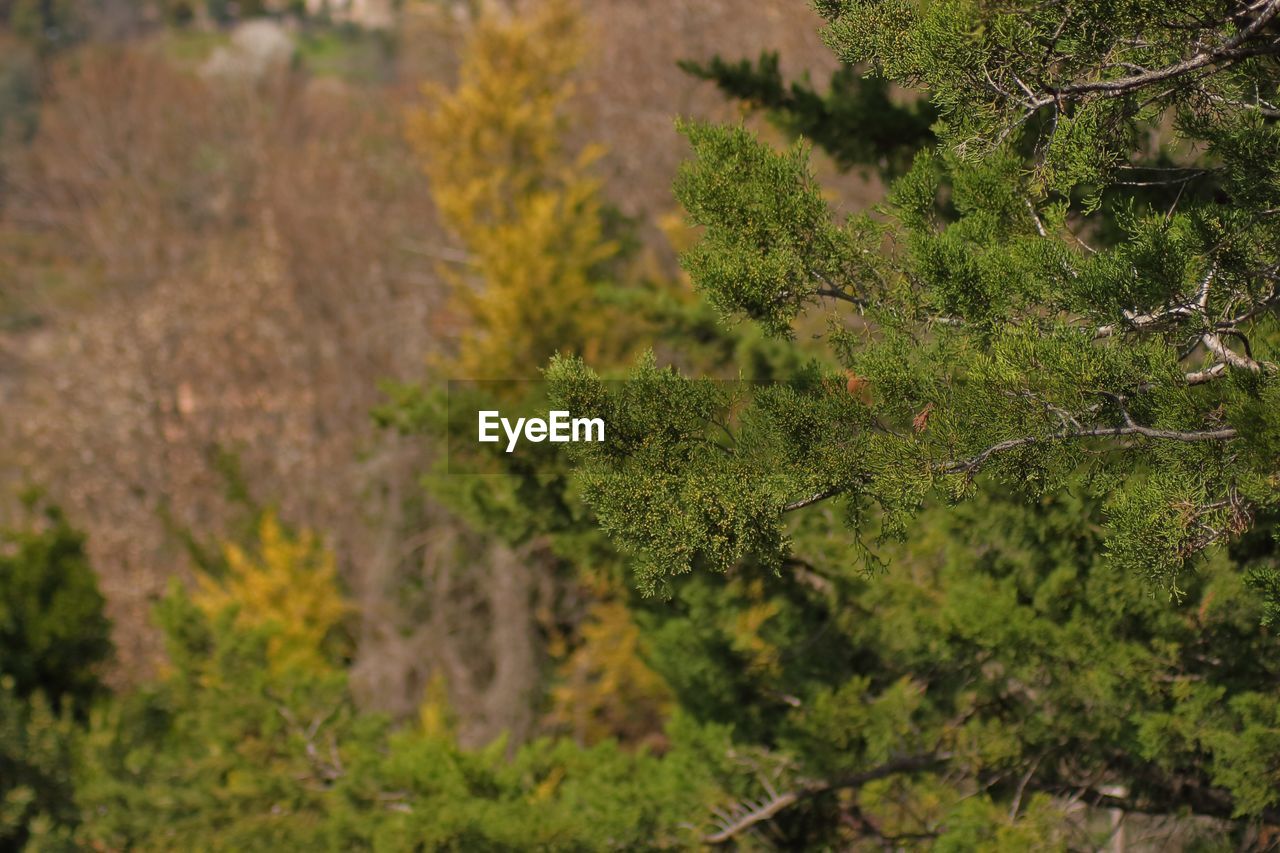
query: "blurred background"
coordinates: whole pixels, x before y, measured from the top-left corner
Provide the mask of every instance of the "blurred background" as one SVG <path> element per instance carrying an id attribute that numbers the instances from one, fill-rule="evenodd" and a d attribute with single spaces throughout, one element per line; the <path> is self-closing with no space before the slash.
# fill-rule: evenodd
<path id="1" fill-rule="evenodd" d="M 415 381 L 430 375 L 428 359 L 449 353 L 468 317 L 450 306 L 448 269 L 467 249 L 441 215 L 426 168 L 432 140 L 413 140 L 407 130 L 415 110 L 430 109 L 423 83 L 455 86 L 468 35 L 482 15 L 497 21 L 528 14 L 519 4 L 374 0 L 236 3 L 223 0 L 2 0 L 0 18 L 0 462 L 6 495 L 36 483 L 83 528 L 112 622 L 116 654 L 108 680 L 119 687 L 152 675 L 162 652 L 150 611 L 171 577 L 190 578 L 185 536 L 227 537 L 240 509 L 229 480 L 294 523 L 322 532 L 359 614 L 355 672 L 371 703 L 400 713 L 416 705 L 432 669 L 434 641 L 406 623 L 404 584 L 420 584 L 422 535 L 433 526 L 420 481 L 432 449 L 429 439 L 379 428 L 370 416 L 384 380 Z M 590 173 L 601 181 L 600 199 L 657 276 L 677 276 L 664 222 L 676 211 L 669 187 L 685 146 L 673 127 L 674 116 L 732 119 L 736 110 L 714 87 L 679 70 L 677 60 L 781 50 L 787 73 L 830 72 L 836 63 L 817 37 L 818 18 L 804 4 L 603 0 L 587 4 L 560 141 L 570 151 L 600 147 Z M 474 696 L 477 738 L 483 740 L 510 720 L 484 720 L 485 697 Z M 875 179 L 832 174 L 856 205 Z M 491 717 L 512 704 L 506 696 L 488 709 Z"/>
<path id="2" fill-rule="evenodd" d="M 0 0 L 0 849 L 674 849 L 710 844 L 733 819 L 804 804 L 736 842 L 749 849 L 928 847 L 945 829 L 955 849 L 1102 849 L 1163 849 L 1224 836 L 1231 800 L 1196 800 L 1209 719 L 1224 767 L 1272 800 L 1258 742 L 1276 743 L 1272 697 L 1275 641 L 1234 567 L 1275 557 L 1262 532 L 1208 565 L 1175 603 L 1106 568 L 1099 503 L 1067 493 L 1029 504 L 1003 492 L 946 513 L 932 505 L 884 574 L 857 564 L 863 544 L 826 506 L 788 528 L 799 547 L 782 572 L 748 562 L 729 573 L 691 571 L 665 598 L 640 595 L 634 568 L 602 532 L 561 458 L 511 459 L 504 478 L 445 476 L 443 410 L 447 380 L 536 380 L 555 352 L 579 354 L 606 378 L 618 378 L 646 352 L 692 376 L 791 379 L 813 357 L 836 369 L 811 332 L 859 317 L 802 316 L 790 342 L 727 323 L 693 291 L 676 258 L 696 240 L 670 189 L 690 150 L 676 119 L 744 124 L 777 149 L 808 137 L 813 170 L 836 216 L 868 210 L 932 138 L 932 106 L 833 57 L 809 3 L 788 0 Z M 853 779 L 934 727 L 959 731 L 954 768 L 908 762 L 854 794 L 812 787 L 814 773 Z M 1153 818 L 1120 814 L 1130 789 L 1107 783 L 1114 763 L 1154 794 Z M 1248 841 L 1280 844 L 1272 817 Z"/>

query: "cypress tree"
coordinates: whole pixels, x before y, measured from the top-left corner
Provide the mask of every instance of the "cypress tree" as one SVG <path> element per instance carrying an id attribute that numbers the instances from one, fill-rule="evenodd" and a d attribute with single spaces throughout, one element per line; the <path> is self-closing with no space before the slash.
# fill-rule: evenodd
<path id="1" fill-rule="evenodd" d="M 683 123 L 694 156 L 678 175 L 676 194 L 704 236 L 682 259 L 696 287 L 727 316 L 751 320 L 773 336 L 789 339 L 808 313 L 825 312 L 827 357 L 786 387 L 765 388 L 734 410 L 737 435 L 728 440 L 716 424 L 728 408 L 724 394 L 647 362 L 637 366 L 634 383 L 663 393 L 608 395 L 582 361 L 560 358 L 550 369 L 563 401 L 613 417 L 618 443 L 581 456 L 586 493 L 609 530 L 648 559 L 644 578 L 657 582 L 702 564 L 723 571 L 745 556 L 776 566 L 788 555 L 788 516 L 833 501 L 854 529 L 900 539 L 931 496 L 951 502 L 970 497 L 983 485 L 1046 496 L 1077 480 L 1104 502 L 1109 555 L 1117 565 L 1176 590 L 1186 569 L 1210 548 L 1231 541 L 1280 498 L 1280 376 L 1276 354 L 1280 269 L 1280 131 L 1274 97 L 1280 78 L 1280 4 L 1133 6 L 1105 3 L 839 2 L 821 2 L 826 40 L 845 63 L 923 90 L 938 113 L 937 144 L 921 151 L 875 211 L 843 218 L 833 211 L 808 165 L 808 143 L 774 151 L 744 128 Z"/>

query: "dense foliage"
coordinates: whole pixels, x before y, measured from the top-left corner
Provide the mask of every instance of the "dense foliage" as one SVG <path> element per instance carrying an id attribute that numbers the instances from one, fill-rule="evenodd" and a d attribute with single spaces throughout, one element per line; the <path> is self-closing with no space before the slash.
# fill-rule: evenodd
<path id="1" fill-rule="evenodd" d="M 441 379 L 521 379 L 451 387 L 503 409 L 540 407 L 539 364 L 560 407 L 606 419 L 608 442 L 483 459 L 496 478 L 425 471 L 416 613 L 436 647 L 416 715 L 376 714 L 356 688 L 355 652 L 372 619 L 326 534 L 289 524 L 231 484 L 253 523 L 213 547 L 170 517 L 195 559 L 192 582 L 174 580 L 154 610 L 167 655 L 159 670 L 112 694 L 102 684 L 110 633 L 83 537 L 54 509 L 0 535 L 0 849 L 421 850 L 794 849 L 1097 850 L 1130 831 L 1155 848 L 1267 849 L 1280 825 L 1280 555 L 1280 379 L 1278 373 L 1280 0 L 1235 5 L 818 0 L 842 66 L 827 91 L 782 79 L 778 58 L 684 63 L 803 141 L 778 152 L 746 128 L 679 123 L 694 152 L 675 182 L 692 229 L 667 228 L 688 279 L 648 263 L 595 171 L 599 151 L 575 134 L 575 80 L 589 37 L 571 3 L 547 0 L 528 15 L 478 17 L 452 86 L 429 85 L 405 126 L 456 246 L 434 248 L 450 285 L 446 342 L 424 381 L 394 385 L 377 422 L 440 442 Z M 808 165 L 810 141 L 845 168 L 873 167 L 888 186 L 881 208 L 844 218 Z M 500 716 L 464 732 L 465 699 Z"/>
<path id="2" fill-rule="evenodd" d="M 920 153 L 909 172 L 893 183 L 883 211 L 837 220 L 808 167 L 805 146 L 774 152 L 743 128 L 685 125 L 694 153 L 675 189 L 704 238 L 682 258 L 694 282 L 714 304 L 783 337 L 807 307 L 830 307 L 829 351 L 841 369 L 822 367 L 788 388 L 767 390 L 740 418 L 743 433 L 728 447 L 713 423 L 728 407 L 705 387 L 641 366 L 636 383 L 663 383 L 664 397 L 598 403 L 619 420 L 625 443 L 586 462 L 584 472 L 601 519 L 641 552 L 659 553 L 657 574 L 671 577 L 700 559 L 723 571 L 744 555 L 775 564 L 786 552 L 783 515 L 838 497 L 851 524 L 864 529 L 872 515 L 886 535 L 900 536 L 931 494 L 953 501 L 971 495 L 979 477 L 1048 495 L 1080 475 L 1093 494 L 1105 497 L 1111 556 L 1117 564 L 1176 588 L 1183 570 L 1209 547 L 1232 540 L 1280 496 L 1280 382 L 1275 361 L 1280 138 L 1269 99 L 1277 84 L 1274 3 L 1224 18 L 1210 8 L 1124 12 L 1077 5 L 824 3 L 828 40 L 846 62 L 868 64 L 904 83 L 923 86 L 940 113 L 937 148 Z M 589 405 L 590 370 L 580 362 L 560 360 L 552 372 L 579 407 Z M 680 514 L 629 512 L 641 497 L 681 502 Z M 1176 185 L 1170 204 L 1154 205 L 1148 184 Z M 654 440 L 641 439 L 656 424 L 672 425 Z"/>
<path id="3" fill-rule="evenodd" d="M 81 721 L 86 716 L 91 702 L 103 692 L 102 666 L 111 654 L 110 626 L 103 612 L 104 602 L 85 554 L 83 535 L 72 527 L 57 507 L 42 506 L 33 494 L 27 505 L 33 511 L 26 528 L 0 530 L 0 848 L 21 847 L 32 833 L 55 833 L 76 822 L 73 775 Z"/>
<path id="4" fill-rule="evenodd" d="M 909 165 L 915 152 L 934 140 L 930 127 L 937 115 L 927 99 L 903 105 L 893 100 L 890 83 L 884 77 L 864 75 L 852 66 L 843 66 L 832 74 L 827 93 L 819 93 L 806 78 L 786 84 L 781 73 L 778 53 L 764 52 L 754 64 L 748 60 L 729 62 L 717 56 L 704 64 L 688 59 L 679 65 L 690 74 L 714 82 L 723 93 L 742 102 L 751 109 L 765 109 L 772 121 L 794 136 L 802 136 L 828 152 L 842 169 L 869 165 L 888 175 L 898 174 Z"/>
<path id="5" fill-rule="evenodd" d="M 746 563 L 727 575 L 697 573 L 679 584 L 672 599 L 634 606 L 650 663 L 672 690 L 678 709 L 658 750 L 625 751 L 608 740 L 585 750 L 570 739 L 536 740 L 510 755 L 502 740 L 481 751 L 462 751 L 430 694 L 419 722 L 398 726 L 357 708 L 341 658 L 328 640 L 343 597 L 312 534 L 288 531 L 268 516 L 235 579 L 204 578 L 201 587 L 273 590 L 286 581 L 325 606 L 294 606 L 269 594 L 232 599 L 173 588 L 159 607 L 171 664 L 158 681 L 99 705 L 85 730 L 38 698 L 23 704 L 4 693 L 5 754 L 21 749 L 5 820 L 49 849 L 67 843 L 160 850 L 194 837 L 209 849 L 463 847 L 590 849 L 693 845 L 700 839 L 819 846 L 872 838 L 899 844 L 1054 848 L 1097 846 L 1114 830 L 1090 808 L 1198 816 L 1209 823 L 1173 823 L 1177 839 L 1257 841 L 1242 816 L 1276 821 L 1277 639 L 1258 625 L 1263 608 L 1243 583 L 1241 568 L 1271 553 L 1257 541 L 1210 561 L 1177 604 L 1151 596 L 1143 580 L 1104 561 L 1097 503 L 1067 494 L 1032 501 L 981 497 L 959 509 L 929 509 L 926 534 L 895 550 L 889 574 L 867 576 L 843 556 L 848 544 L 826 535 L 818 523 L 796 532 L 812 554 L 776 575 Z"/>
<path id="6" fill-rule="evenodd" d="M 140 689 L 99 703 L 84 730 L 67 716 L 59 717 L 40 696 L 21 703 L 6 675 L 0 697 L 0 769 L 4 769 L 0 840 L 6 847 L 30 840 L 33 849 L 171 849 L 192 843 L 212 850 L 329 849 L 605 849 L 643 844 L 685 846 L 717 794 L 714 774 L 728 747 L 725 730 L 682 722 L 672 726 L 673 748 L 665 758 L 622 750 L 611 741 L 586 750 L 567 739 L 534 741 L 510 757 L 502 739 L 479 751 L 461 751 L 447 725 L 432 727 L 430 708 L 418 724 L 394 728 L 386 718 L 359 710 L 349 689 L 345 662 L 330 642 L 336 619 L 346 606 L 324 550 L 309 531 L 291 532 L 267 514 L 249 553 L 228 545 L 232 574 L 219 578 L 203 575 L 194 596 L 175 583 L 156 611 L 167 641 L 168 671 Z M 33 574 L 47 581 L 56 579 L 56 569 L 44 563 Z M 288 584 L 294 596 L 277 595 Z"/>
<path id="7" fill-rule="evenodd" d="M 28 529 L 0 530 L 0 674 L 19 697 L 41 691 L 57 704 L 67 703 L 82 710 L 102 688 L 100 666 L 111 655 L 110 626 L 103 613 L 104 602 L 86 555 L 83 535 L 70 526 L 59 508 L 46 506 Z"/>
<path id="8" fill-rule="evenodd" d="M 811 338 L 810 308 L 826 309 L 826 351 L 784 383 L 717 384 L 642 360 L 624 385 L 604 381 L 580 358 L 556 358 L 549 369 L 557 405 L 607 420 L 611 442 L 574 448 L 583 496 L 616 541 L 635 555 L 639 589 L 671 600 L 682 619 L 654 604 L 655 657 L 682 705 L 709 719 L 734 721 L 736 734 L 800 771 L 791 791 L 774 785 L 724 819 L 721 840 L 767 823 L 791 842 L 831 841 L 841 820 L 857 835 L 960 844 L 1081 844 L 1073 802 L 1144 812 L 1274 820 L 1272 675 L 1251 668 L 1276 656 L 1264 623 L 1274 608 L 1275 549 L 1269 517 L 1280 498 L 1280 369 L 1276 365 L 1280 140 L 1273 97 L 1280 79 L 1276 2 L 1237 8 L 998 3 L 821 2 L 827 40 L 844 62 L 921 89 L 938 111 L 937 144 L 920 152 L 877 211 L 840 219 L 815 179 L 804 143 L 776 152 L 745 128 L 682 124 L 694 152 L 675 188 L 701 238 L 681 259 L 695 286 L 716 306 L 798 346 Z M 779 91 L 768 62 L 761 69 L 717 63 L 702 71 L 739 96 Z M 1226 561 L 1223 549 L 1247 534 L 1250 566 Z M 1204 643 L 1246 644 L 1206 654 Z M 863 578 L 855 565 L 886 570 Z"/>

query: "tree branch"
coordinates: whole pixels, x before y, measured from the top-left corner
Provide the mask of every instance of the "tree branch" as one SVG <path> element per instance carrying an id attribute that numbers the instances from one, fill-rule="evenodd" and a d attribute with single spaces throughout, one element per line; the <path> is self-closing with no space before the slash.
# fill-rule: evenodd
<path id="1" fill-rule="evenodd" d="M 784 506 L 781 510 L 783 514 L 798 510 L 823 501 L 842 493 L 843 489 L 836 487 L 831 487 L 818 492 L 806 498 L 800 499 Z"/>
<path id="2" fill-rule="evenodd" d="M 1268 0 L 1262 6 L 1256 18 L 1235 36 L 1213 49 L 1204 51 L 1184 60 L 1165 67 L 1111 80 L 1102 80 L 1061 86 L 1030 102 L 1036 108 L 1058 101 L 1065 97 L 1093 94 L 1120 95 L 1152 84 L 1169 80 L 1211 65 L 1272 53 L 1280 52 L 1280 44 L 1272 42 L 1262 46 L 1247 46 L 1248 42 L 1257 36 L 1280 12 L 1280 0 Z"/>
<path id="3" fill-rule="evenodd" d="M 1080 430 L 1074 430 L 1046 436 L 1028 436 L 1011 439 L 994 444 L 972 457 L 944 464 L 938 467 L 937 472 L 942 474 L 975 473 L 994 455 L 1010 450 L 1043 442 L 1060 441 L 1078 438 L 1101 437 L 1120 437 L 1134 435 L 1155 439 L 1185 442 L 1228 441 L 1237 437 L 1237 430 L 1230 428 L 1207 431 L 1179 431 L 1159 429 L 1132 424 L 1116 427 L 1097 427 Z"/>
<path id="4" fill-rule="evenodd" d="M 1234 367 L 1256 373 L 1260 372 L 1262 368 L 1260 364 L 1252 359 L 1242 355 L 1225 346 L 1218 334 L 1210 332 L 1204 334 L 1201 338 L 1209 350 L 1220 360 Z"/>
<path id="5" fill-rule="evenodd" d="M 1138 436 L 1152 439 L 1191 443 L 1232 440 L 1238 437 L 1238 430 L 1229 427 L 1203 431 L 1185 431 L 1161 429 L 1139 425 L 1126 416 L 1126 424 L 1115 427 L 1094 427 L 1070 430 L 1044 436 L 1025 436 L 1009 439 L 992 445 L 970 458 L 938 464 L 934 471 L 941 475 L 964 474 L 975 474 L 994 456 L 1013 449 L 1037 444 L 1083 438 L 1112 438 L 1130 436 Z M 841 494 L 845 490 L 840 487 L 830 487 L 782 506 L 780 512 L 784 514 L 802 509 Z M 1188 384 L 1202 384 L 1218 377 L 1226 367 L 1221 363 L 1200 372 L 1187 374 Z"/>
<path id="6" fill-rule="evenodd" d="M 780 794 L 775 792 L 759 803 L 754 804 L 731 819 L 719 831 L 704 836 L 703 843 L 715 845 L 725 844 L 741 833 L 760 823 L 770 820 L 780 812 L 799 802 L 830 791 L 861 787 L 867 783 L 898 774 L 919 772 L 942 766 L 951 756 L 946 753 L 927 753 L 893 759 L 872 769 L 837 780 L 820 780 Z"/>
<path id="7" fill-rule="evenodd" d="M 1196 385 L 1208 383 L 1225 375 L 1227 366 L 1224 362 L 1219 362 L 1205 369 L 1186 373 L 1185 380 L 1188 385 Z"/>
<path id="8" fill-rule="evenodd" d="M 1171 786 L 1161 799 L 1149 802 L 1132 797 L 1115 796 L 1090 785 L 1080 788 L 1059 784 L 1032 783 L 1031 789 L 1057 796 L 1064 796 L 1068 794 L 1092 807 L 1118 810 L 1127 813 L 1144 814 L 1160 816 L 1175 813 L 1183 807 L 1195 815 L 1223 820 L 1237 819 L 1234 800 L 1226 792 L 1181 780 L 1181 784 Z M 1280 823 L 1280 809 L 1269 808 L 1262 811 L 1256 816 L 1269 823 Z"/>

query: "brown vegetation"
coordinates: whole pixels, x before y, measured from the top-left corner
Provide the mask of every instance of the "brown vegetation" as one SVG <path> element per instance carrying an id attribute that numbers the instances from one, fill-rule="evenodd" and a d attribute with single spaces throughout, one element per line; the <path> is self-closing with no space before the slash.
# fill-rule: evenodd
<path id="1" fill-rule="evenodd" d="M 145 41 L 76 51 L 53 61 L 36 137 L 7 158 L 0 236 L 5 322 L 0 325 L 0 473 L 6 486 L 42 483 L 90 533 L 90 545 L 115 622 L 123 682 L 149 670 L 161 652 L 148 618 L 151 601 L 189 564 L 167 521 L 205 533 L 224 529 L 232 516 L 215 456 L 234 453 L 257 497 L 280 505 L 284 517 L 327 532 L 364 619 L 355 679 L 375 703 L 401 714 L 411 711 L 434 668 L 447 671 L 455 702 L 473 711 L 475 743 L 504 728 L 528 732 L 533 710 L 515 696 L 532 690 L 539 668 L 533 607 L 551 595 L 518 567 L 528 554 L 499 553 L 439 523 L 439 510 L 424 507 L 416 480 L 427 447 L 375 430 L 367 412 L 379 401 L 379 379 L 419 377 L 428 354 L 457 321 L 446 308 L 438 266 L 458 245 L 436 220 L 425 178 L 403 138 L 402 118 L 422 73 L 449 78 L 463 18 L 413 6 L 401 23 L 398 80 L 357 85 L 286 70 L 254 80 L 205 79 Z M 725 116 L 731 109 L 711 87 L 686 77 L 674 63 L 688 56 L 750 55 L 775 47 L 788 57 L 821 56 L 814 17 L 787 3 L 610 2 L 589 4 L 592 49 L 577 100 L 574 140 L 604 142 L 605 196 L 624 212 L 651 222 L 674 207 L 668 186 L 684 148 L 672 128 L 672 113 Z M 406 590 L 426 588 L 436 606 L 427 614 Z M 485 644 L 506 645 L 508 656 L 485 654 Z M 476 599 L 477 588 L 503 592 Z"/>

